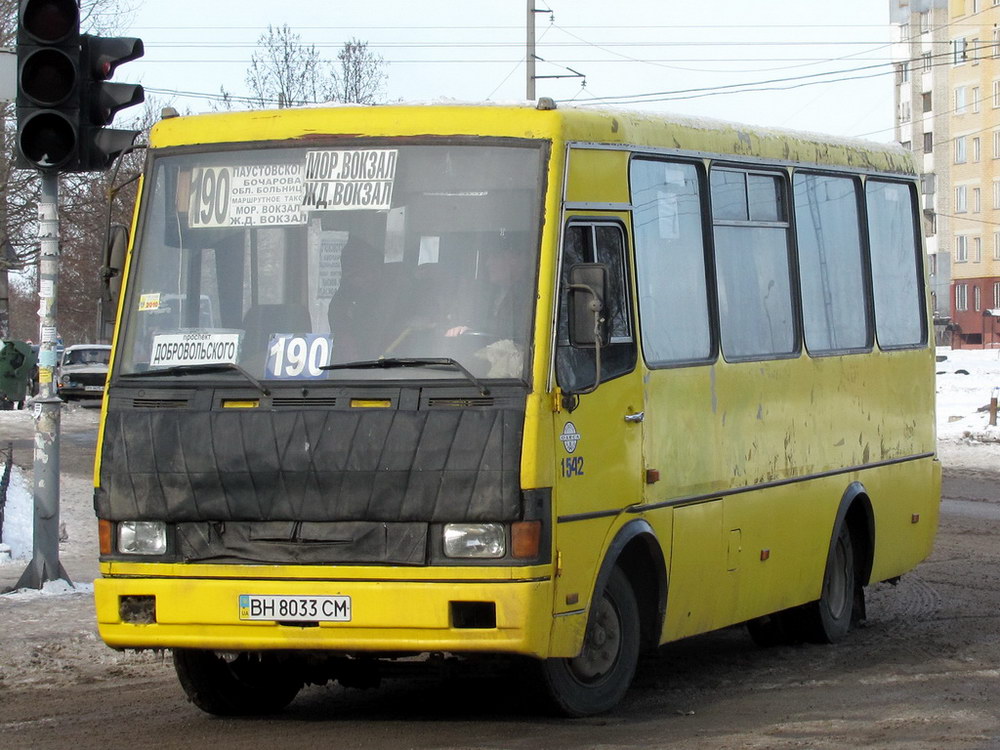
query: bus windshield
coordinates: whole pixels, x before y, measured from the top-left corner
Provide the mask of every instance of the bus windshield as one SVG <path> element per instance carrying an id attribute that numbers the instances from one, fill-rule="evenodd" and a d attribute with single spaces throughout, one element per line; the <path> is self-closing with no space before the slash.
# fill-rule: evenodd
<path id="1" fill-rule="evenodd" d="M 462 378 L 455 368 L 436 366 L 432 360 L 453 359 L 478 378 L 526 378 L 538 253 L 543 158 L 538 144 L 481 144 L 449 143 L 427 145 L 373 144 L 348 148 L 300 147 L 233 150 L 165 155 L 156 159 L 145 189 L 144 212 L 133 255 L 130 290 L 122 320 L 119 375 L 181 370 L 188 365 L 236 364 L 255 377 L 281 380 Z M 377 368 L 348 366 L 380 359 L 428 359 L 426 367 Z"/>

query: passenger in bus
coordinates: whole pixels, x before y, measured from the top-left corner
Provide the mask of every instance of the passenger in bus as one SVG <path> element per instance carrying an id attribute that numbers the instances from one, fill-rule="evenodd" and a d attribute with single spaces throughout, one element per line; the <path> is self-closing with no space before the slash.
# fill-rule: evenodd
<path id="1" fill-rule="evenodd" d="M 381 352 L 385 331 L 385 301 L 380 298 L 379 290 L 386 288 L 383 271 L 385 266 L 382 254 L 369 243 L 352 233 L 342 250 L 341 259 L 341 282 L 331 300 L 328 310 L 328 315 L 333 343 L 334 360 L 342 362 L 378 356 Z"/>

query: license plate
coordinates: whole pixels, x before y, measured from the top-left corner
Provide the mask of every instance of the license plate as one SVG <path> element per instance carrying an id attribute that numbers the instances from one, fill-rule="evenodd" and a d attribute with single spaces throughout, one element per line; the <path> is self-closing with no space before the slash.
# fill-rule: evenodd
<path id="1" fill-rule="evenodd" d="M 352 613 L 350 596 L 296 596 L 274 595 L 239 595 L 239 619 L 255 621 L 328 622 L 350 622 Z"/>
<path id="2" fill-rule="evenodd" d="M 85 387 L 85 391 L 101 391 L 103 390 L 103 386 L 95 385 L 88 385 L 86 386 Z"/>

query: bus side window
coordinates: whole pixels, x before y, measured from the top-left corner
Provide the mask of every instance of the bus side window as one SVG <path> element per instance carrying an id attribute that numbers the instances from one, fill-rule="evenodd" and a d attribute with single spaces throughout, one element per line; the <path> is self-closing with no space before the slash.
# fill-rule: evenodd
<path id="1" fill-rule="evenodd" d="M 653 367 L 710 360 L 715 354 L 710 309 L 709 275 L 707 271 L 702 206 L 702 194 L 698 169 L 695 165 L 647 158 L 635 158 L 631 167 L 631 182 L 639 314 L 643 351 L 647 362 Z"/>
<path id="2" fill-rule="evenodd" d="M 562 265 L 560 275 L 560 310 L 557 335 L 557 377 L 560 387 L 570 393 L 592 385 L 595 371 L 594 350 L 588 347 L 575 347 L 570 343 L 568 313 L 568 286 L 570 268 L 577 263 L 601 263 L 607 266 L 608 272 L 604 314 L 608 322 L 609 340 L 601 350 L 601 382 L 612 379 L 632 370 L 635 364 L 636 348 L 631 326 L 627 291 L 628 287 L 624 257 L 625 245 L 624 233 L 620 225 L 612 223 L 573 223 L 567 227 L 564 238 Z"/>
<path id="3" fill-rule="evenodd" d="M 923 282 L 919 239 L 916 229 L 914 198 L 910 185 L 869 179 L 866 184 L 866 193 L 877 340 L 881 349 L 922 346 L 927 338 L 927 326 L 924 307 Z"/>
<path id="4" fill-rule="evenodd" d="M 789 250 L 789 229 L 783 181 L 779 175 L 727 168 L 712 168 L 711 176 L 715 250 L 722 350 L 727 360 L 763 359 L 795 355 L 798 345 L 792 292 Z"/>

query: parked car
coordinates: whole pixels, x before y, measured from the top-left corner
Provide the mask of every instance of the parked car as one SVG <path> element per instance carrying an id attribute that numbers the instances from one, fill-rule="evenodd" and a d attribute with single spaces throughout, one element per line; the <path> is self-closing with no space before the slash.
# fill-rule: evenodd
<path id="1" fill-rule="evenodd" d="M 107 345 L 91 344 L 67 346 L 63 351 L 58 370 L 56 382 L 58 395 L 65 400 L 77 398 L 101 398 L 107 377 L 111 346 Z"/>

